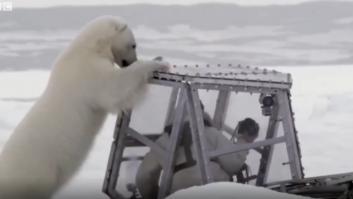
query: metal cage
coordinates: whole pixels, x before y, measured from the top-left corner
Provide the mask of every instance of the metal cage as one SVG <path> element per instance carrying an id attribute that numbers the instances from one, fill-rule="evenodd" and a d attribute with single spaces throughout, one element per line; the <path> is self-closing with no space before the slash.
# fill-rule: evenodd
<path id="1" fill-rule="evenodd" d="M 195 159 L 201 173 L 203 185 L 213 181 L 213 177 L 210 171 L 209 164 L 212 159 L 222 155 L 251 149 L 256 151 L 260 156 L 258 170 L 254 178 L 256 186 L 264 186 L 269 173 L 269 169 L 271 164 L 274 145 L 280 143 L 285 144 L 287 150 L 288 162 L 286 163 L 289 167 L 291 180 L 298 180 L 303 179 L 303 169 L 301 161 L 301 155 L 291 106 L 290 91 L 292 80 L 290 75 L 271 70 L 252 68 L 248 66 L 234 65 L 223 66 L 219 65 L 193 66 L 177 66 L 173 65 L 169 73 L 155 73 L 150 83 L 172 88 L 165 124 L 172 123 L 172 130 L 170 136 L 171 143 L 168 149 L 164 149 L 154 142 L 159 134 L 149 135 L 143 135 L 129 126 L 132 111 L 121 112 L 117 119 L 114 134 L 114 140 L 111 147 L 111 151 L 103 187 L 103 192 L 113 199 L 124 198 L 116 189 L 121 163 L 130 159 L 123 156 L 123 151 L 127 148 L 131 147 L 148 146 L 152 152 L 159 154 L 163 159 L 162 164 L 163 172 L 161 177 L 158 198 L 162 199 L 169 195 L 172 181 L 176 152 L 180 139 L 179 130 L 185 115 L 189 116 L 193 144 L 196 155 Z M 216 128 L 228 132 L 233 130 L 224 123 L 225 113 L 228 108 L 231 93 L 255 93 L 265 96 L 271 96 L 274 102 L 271 106 L 271 111 L 268 115 L 268 124 L 265 139 L 249 144 L 237 144 L 230 150 L 222 150 L 208 151 L 203 133 L 205 127 L 202 118 L 202 113 L 199 94 L 199 89 L 216 90 L 218 94 L 213 117 L 213 123 Z M 276 136 L 280 122 L 283 129 L 283 135 Z"/>

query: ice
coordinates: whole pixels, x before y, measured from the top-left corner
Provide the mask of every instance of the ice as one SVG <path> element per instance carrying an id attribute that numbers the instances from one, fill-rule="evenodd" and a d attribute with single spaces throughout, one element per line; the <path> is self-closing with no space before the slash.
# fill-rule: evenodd
<path id="1" fill-rule="evenodd" d="M 303 199 L 307 197 L 304 197 L 276 192 L 260 187 L 254 187 L 254 186 L 235 183 L 223 182 L 219 183 L 214 183 L 203 186 L 197 186 L 177 192 L 167 198 L 168 199 L 187 199 L 191 198 L 196 199 L 256 199 Z"/>

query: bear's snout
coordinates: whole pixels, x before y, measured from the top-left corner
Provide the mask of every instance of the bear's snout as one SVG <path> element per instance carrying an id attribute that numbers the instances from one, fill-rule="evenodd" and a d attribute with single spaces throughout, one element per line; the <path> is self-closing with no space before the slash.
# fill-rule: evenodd
<path id="1" fill-rule="evenodd" d="M 120 66 L 124 68 L 130 65 L 132 63 L 130 63 L 126 60 L 122 60 L 122 66 Z"/>

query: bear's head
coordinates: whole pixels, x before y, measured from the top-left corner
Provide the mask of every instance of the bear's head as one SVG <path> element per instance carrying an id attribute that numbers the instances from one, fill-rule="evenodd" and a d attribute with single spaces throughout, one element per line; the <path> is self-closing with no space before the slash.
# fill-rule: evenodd
<path id="1" fill-rule="evenodd" d="M 116 63 L 121 67 L 126 67 L 130 65 L 132 63 L 137 60 L 136 49 L 137 46 L 135 41 L 134 36 L 131 30 L 127 25 L 128 24 L 121 24 L 117 26 L 116 27 L 116 31 L 118 31 L 118 36 L 113 38 L 112 45 L 112 52 L 114 57 L 115 63 Z"/>
<path id="2" fill-rule="evenodd" d="M 108 57 L 118 65 L 121 67 L 126 67 L 137 60 L 136 49 L 136 42 L 133 34 L 131 30 L 128 26 L 126 22 L 120 18 L 113 16 L 105 16 L 97 18 L 86 25 L 78 36 L 75 43 L 79 46 L 88 49 L 92 49 L 99 54 L 104 57 Z"/>

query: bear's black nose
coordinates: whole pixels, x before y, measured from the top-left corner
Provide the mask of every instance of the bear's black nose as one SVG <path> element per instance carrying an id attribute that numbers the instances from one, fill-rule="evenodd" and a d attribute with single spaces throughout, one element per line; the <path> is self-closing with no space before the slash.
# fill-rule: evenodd
<path id="1" fill-rule="evenodd" d="M 122 66 L 120 66 L 124 68 L 130 65 L 128 61 L 124 60 L 122 60 Z"/>

